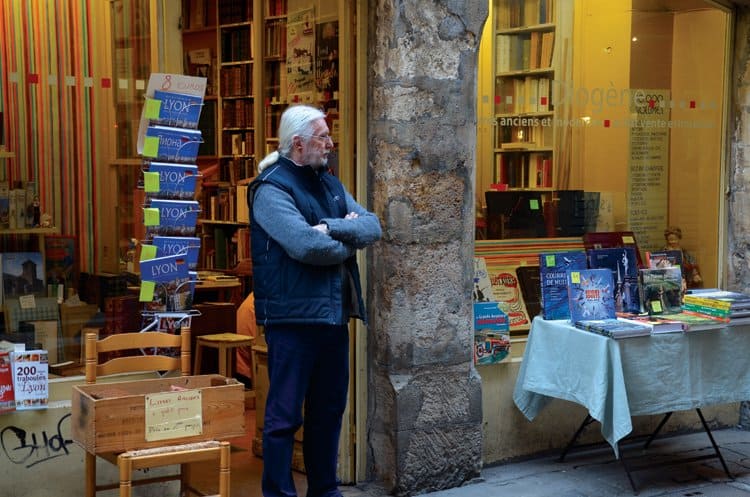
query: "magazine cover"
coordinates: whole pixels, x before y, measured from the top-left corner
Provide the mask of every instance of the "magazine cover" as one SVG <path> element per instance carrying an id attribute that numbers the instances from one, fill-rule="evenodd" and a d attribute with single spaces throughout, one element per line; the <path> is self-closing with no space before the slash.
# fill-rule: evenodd
<path id="1" fill-rule="evenodd" d="M 179 311 L 189 309 L 192 305 L 194 286 L 185 256 L 173 255 L 140 261 L 141 283 L 139 301 L 147 303 L 145 309 L 151 311 Z"/>
<path id="2" fill-rule="evenodd" d="M 672 268 L 654 269 L 644 269 L 640 270 L 644 306 L 649 314 L 676 313 L 682 311 L 682 276 L 680 267 L 670 267 Z"/>
<path id="3" fill-rule="evenodd" d="M 610 248 L 593 249 L 587 250 L 588 267 L 593 269 L 598 268 L 606 268 L 611 270 L 614 283 L 614 299 L 616 312 L 635 313 L 641 313 L 641 301 L 638 280 L 638 264 L 635 249 L 631 247 Z"/>
<path id="4" fill-rule="evenodd" d="M 499 303 L 501 310 L 507 314 L 509 321 L 510 330 L 523 329 L 527 329 L 530 325 L 530 319 L 527 312 L 521 291 L 520 284 L 515 272 L 516 266 L 494 266 L 489 269 L 490 280 L 492 288 L 492 300 Z"/>
<path id="5" fill-rule="evenodd" d="M 510 356 L 510 348 L 509 323 L 508 316 L 501 310 L 499 302 L 475 302 L 474 307 L 474 359 L 476 365 L 494 364 L 501 362 Z"/>
<path id="6" fill-rule="evenodd" d="M 542 315 L 546 320 L 566 319 L 570 318 L 568 294 L 568 271 L 587 268 L 586 254 L 582 251 L 568 251 L 564 252 L 541 253 L 539 257 Z"/>
<path id="7" fill-rule="evenodd" d="M 616 318 L 616 314 L 614 302 L 614 287 L 612 275 L 610 269 L 585 269 L 568 271 L 568 282 L 570 317 L 571 321 L 575 323 L 580 321 L 610 319 Z"/>

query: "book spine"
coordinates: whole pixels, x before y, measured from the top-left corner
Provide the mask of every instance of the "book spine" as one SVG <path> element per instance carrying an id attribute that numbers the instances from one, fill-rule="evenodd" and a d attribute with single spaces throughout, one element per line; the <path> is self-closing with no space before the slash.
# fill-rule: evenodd
<path id="1" fill-rule="evenodd" d="M 688 311 L 707 316 L 720 319 L 725 322 L 729 322 L 730 316 L 728 309 L 726 311 L 718 309 L 695 304 L 688 303 L 684 303 L 682 307 L 683 307 L 683 311 Z"/>
<path id="2" fill-rule="evenodd" d="M 693 295 L 684 295 L 683 301 L 690 304 L 695 305 L 729 311 L 731 308 L 731 302 L 714 299 L 705 297 L 701 297 Z"/>

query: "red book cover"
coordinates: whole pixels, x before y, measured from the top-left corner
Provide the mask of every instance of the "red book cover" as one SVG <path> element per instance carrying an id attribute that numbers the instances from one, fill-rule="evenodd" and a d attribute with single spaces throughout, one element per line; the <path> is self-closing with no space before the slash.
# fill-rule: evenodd
<path id="1" fill-rule="evenodd" d="M 15 410 L 15 405 L 10 353 L 6 351 L 0 351 L 0 413 Z"/>

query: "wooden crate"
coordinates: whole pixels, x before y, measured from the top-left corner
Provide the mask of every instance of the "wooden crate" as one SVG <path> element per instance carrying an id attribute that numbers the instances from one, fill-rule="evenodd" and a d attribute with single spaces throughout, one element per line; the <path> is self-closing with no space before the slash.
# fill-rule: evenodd
<path id="1" fill-rule="evenodd" d="M 72 439 L 90 453 L 107 453 L 216 439 L 227 439 L 245 435 L 244 397 L 244 385 L 239 381 L 219 375 L 202 375 L 148 380 L 82 385 L 74 386 L 72 393 Z M 201 391 L 202 433 L 168 440 L 147 441 L 145 435 L 145 395 L 172 391 L 172 387 Z"/>

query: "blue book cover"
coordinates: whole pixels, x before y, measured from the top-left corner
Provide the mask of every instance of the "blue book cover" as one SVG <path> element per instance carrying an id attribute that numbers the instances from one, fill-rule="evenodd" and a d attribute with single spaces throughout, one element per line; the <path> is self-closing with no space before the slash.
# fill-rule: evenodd
<path id="1" fill-rule="evenodd" d="M 198 217 L 200 210 L 199 202 L 184 200 L 152 199 L 148 207 L 144 209 L 144 224 L 146 228 L 147 235 L 151 237 L 155 235 L 176 236 L 194 236 Z"/>
<path id="2" fill-rule="evenodd" d="M 495 364 L 501 362 L 509 357 L 511 345 L 509 331 L 510 325 L 508 316 L 501 308 L 501 304 L 497 302 L 474 302 L 474 359 L 476 365 Z"/>
<path id="3" fill-rule="evenodd" d="M 156 197 L 168 199 L 173 199 L 190 200 L 195 197 L 197 177 L 199 176 L 198 167 L 194 164 L 184 164 L 157 162 L 150 162 L 144 172 L 144 187 L 147 198 L 152 198 Z"/>
<path id="4" fill-rule="evenodd" d="M 140 261 L 141 280 L 140 301 L 146 303 L 146 310 L 155 311 L 179 311 L 191 308 L 194 291 L 194 280 L 192 280 L 187 262 L 183 255 L 171 255 L 170 256 L 160 257 Z"/>
<path id="5" fill-rule="evenodd" d="M 197 128 L 203 104 L 203 98 L 200 96 L 159 90 L 155 90 L 153 98 L 150 102 L 147 102 L 146 117 L 153 123 L 168 126 L 181 127 L 193 129 Z"/>
<path id="6" fill-rule="evenodd" d="M 577 269 L 587 269 L 586 253 L 582 251 L 567 251 L 564 252 L 540 253 L 539 259 L 542 311 L 543 318 L 549 320 L 566 319 L 570 317 L 568 298 L 568 290 L 567 271 Z"/>
<path id="7" fill-rule="evenodd" d="M 195 130 L 157 125 L 152 125 L 147 128 L 145 135 L 143 150 L 143 156 L 155 159 L 161 161 L 169 161 L 185 163 L 195 163 L 198 153 L 199 146 L 202 142 L 201 133 L 199 130 Z"/>
<path id="8" fill-rule="evenodd" d="M 588 320 L 612 319 L 616 318 L 616 314 L 614 302 L 614 282 L 610 269 L 590 269 L 572 270 L 567 272 L 569 299 L 570 318 L 573 323 Z"/>
<path id="9" fill-rule="evenodd" d="M 631 313 L 637 314 L 641 312 L 641 301 L 639 287 L 639 271 L 636 253 L 634 247 L 618 247 L 614 248 L 587 249 L 588 267 L 593 269 L 604 268 L 611 270 L 614 283 L 614 299 L 616 312 Z"/>
<path id="10" fill-rule="evenodd" d="M 153 237 L 152 243 L 157 249 L 156 257 L 160 257 L 170 255 L 182 255 L 186 258 L 189 268 L 193 270 L 197 269 L 200 247 L 200 238 L 196 237 L 182 237 L 162 236 L 158 235 Z"/>

